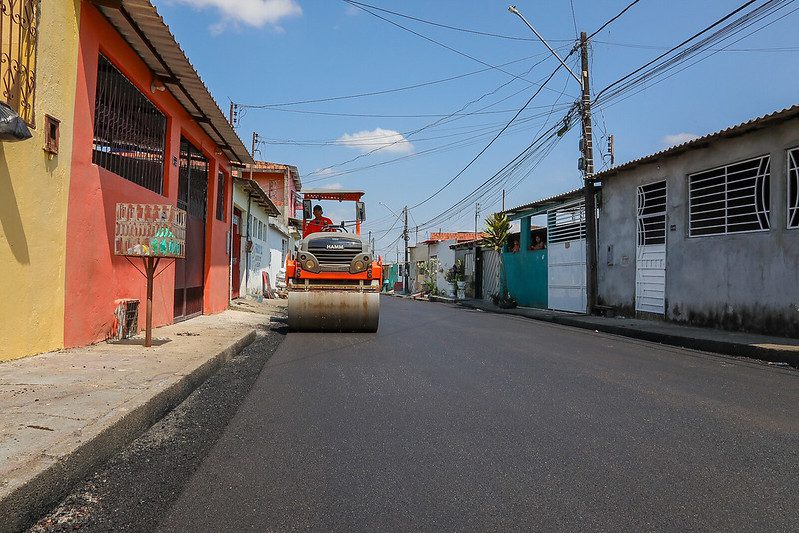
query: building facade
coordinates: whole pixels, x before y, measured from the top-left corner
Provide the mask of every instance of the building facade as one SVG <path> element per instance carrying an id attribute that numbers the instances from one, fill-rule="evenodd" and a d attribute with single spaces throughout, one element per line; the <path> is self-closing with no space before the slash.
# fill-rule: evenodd
<path id="1" fill-rule="evenodd" d="M 67 246 L 66 225 L 72 151 L 79 21 L 82 4 L 79 0 L 44 2 L 29 0 L 4 6 L 0 18 L 0 51 L 4 57 L 21 58 L 0 63 L 4 84 L 11 80 L 1 99 L 28 124 L 32 137 L 18 142 L 0 142 L 0 267 L 4 280 L 0 285 L 0 361 L 60 348 L 64 338 L 65 258 Z M 58 143 L 48 149 L 47 142 L 53 132 L 48 125 L 54 125 Z"/>
<path id="2" fill-rule="evenodd" d="M 730 128 L 620 166 L 598 175 L 603 184 L 599 229 L 599 303 L 616 308 L 622 314 L 654 317 L 687 324 L 795 337 L 799 335 L 799 185 L 799 105 Z"/>
<path id="3" fill-rule="evenodd" d="M 19 58 L 2 77 L 14 81 L 5 103 L 25 121 L 33 136 L 25 141 L 1 143 L 0 186 L 0 267 L 11 283 L 2 284 L 0 303 L 0 360 L 93 343 L 114 335 L 119 301 L 145 301 L 146 284 L 139 265 L 113 254 L 117 203 L 173 205 L 187 212 L 186 259 L 165 260 L 155 281 L 153 325 L 162 325 L 203 313 L 216 313 L 228 308 L 230 260 L 227 243 L 232 221 L 232 165 L 253 162 L 242 143 L 149 0 L 126 0 L 119 2 L 22 0 L 5 6 L 0 15 L 0 45 L 3 53 Z"/>

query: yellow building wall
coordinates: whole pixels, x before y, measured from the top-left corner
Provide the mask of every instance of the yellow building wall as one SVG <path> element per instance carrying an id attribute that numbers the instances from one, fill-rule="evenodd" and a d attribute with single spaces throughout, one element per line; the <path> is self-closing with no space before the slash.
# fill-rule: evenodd
<path id="1" fill-rule="evenodd" d="M 80 0 L 45 0 L 41 4 L 37 58 L 35 114 L 35 127 L 32 139 L 18 142 L 0 142 L 0 361 L 12 359 L 61 348 L 64 342 L 64 307 L 66 224 L 71 161 L 78 46 Z M 46 113 L 60 120 L 60 153 L 52 158 L 44 151 L 44 119 Z"/>

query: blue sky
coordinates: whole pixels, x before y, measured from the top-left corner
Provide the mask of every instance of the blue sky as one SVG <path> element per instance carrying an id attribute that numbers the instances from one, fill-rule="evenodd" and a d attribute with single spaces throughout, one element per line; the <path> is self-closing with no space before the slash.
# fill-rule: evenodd
<path id="1" fill-rule="evenodd" d="M 245 111 L 238 130 L 247 147 L 253 130 L 269 141 L 259 147 L 261 159 L 298 165 L 306 187 L 357 188 L 367 191 L 369 227 L 382 237 L 377 246 L 394 250 L 399 224 L 389 233 L 394 217 L 379 201 L 397 212 L 426 198 L 460 171 L 529 98 L 537 87 L 407 32 L 339 0 L 156 0 L 155 5 L 225 112 L 230 99 L 243 104 L 270 105 L 384 90 L 485 70 L 478 74 L 416 89 L 369 97 Z M 701 135 L 796 103 L 799 48 L 794 36 L 799 10 L 668 79 L 616 104 L 594 111 L 596 146 L 604 148 L 606 132 L 615 135 L 617 163 L 642 156 L 692 135 Z M 592 88 L 596 92 L 742 4 L 737 0 L 643 0 L 592 40 Z M 577 82 L 562 69 L 519 118 L 522 122 L 508 130 L 476 163 L 434 199 L 412 211 L 412 225 L 424 223 L 473 190 L 528 145 L 548 118 L 546 129 L 560 119 L 579 93 Z M 392 20 L 493 66 L 521 60 L 502 69 L 531 81 L 546 78 L 558 64 L 540 42 L 466 34 L 384 14 Z M 372 0 L 366 3 L 439 23 L 516 37 L 534 37 L 520 20 L 507 11 L 508 1 L 408 0 L 404 1 Z M 506 195 L 508 207 L 578 187 L 582 183 L 577 168 L 579 128 L 571 129 L 532 173 Z M 576 35 L 569 0 L 517 1 L 517 6 L 542 35 L 566 53 Z M 628 4 L 629 0 L 574 0 L 577 28 L 591 33 Z M 437 225 L 446 232 L 473 227 L 472 206 Z M 466 108 L 464 113 L 485 108 L 480 114 L 447 119 L 414 135 L 410 134 L 509 82 L 505 87 Z M 500 209 L 501 192 L 483 199 L 483 214 Z M 797 8 L 793 2 L 753 29 Z M 327 211 L 335 219 L 351 214 L 334 205 Z M 303 112 L 378 115 L 365 117 L 319 115 Z"/>

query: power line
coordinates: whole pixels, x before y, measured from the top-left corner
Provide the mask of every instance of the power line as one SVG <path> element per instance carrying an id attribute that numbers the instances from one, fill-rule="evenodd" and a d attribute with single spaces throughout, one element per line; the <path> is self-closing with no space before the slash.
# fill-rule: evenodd
<path id="1" fill-rule="evenodd" d="M 499 71 L 516 79 L 522 80 L 531 85 L 537 85 L 537 84 L 495 65 L 486 62 L 480 59 L 427 36 L 380 15 L 365 7 L 366 4 L 361 4 L 352 0 L 343 0 L 343 1 L 360 9 L 379 19 L 384 21 L 414 35 L 469 59 L 485 66 Z"/>
<path id="2" fill-rule="evenodd" d="M 497 38 L 509 40 L 524 41 L 535 41 L 532 38 L 507 35 L 463 28 L 435 22 L 404 14 L 393 11 L 368 4 L 352 0 L 344 0 L 344 1 L 357 7 L 363 6 L 368 8 L 425 24 L 455 31 L 477 35 Z M 553 42 L 573 42 L 572 40 L 566 39 L 552 39 Z"/>
<path id="3" fill-rule="evenodd" d="M 427 129 L 434 127 L 450 119 L 454 120 L 458 120 L 463 117 L 453 118 L 455 114 L 463 112 L 466 108 L 499 91 L 514 82 L 515 78 L 502 84 L 493 90 L 486 93 L 468 102 L 453 113 L 417 129 L 407 135 L 409 137 Z M 327 170 L 348 164 L 386 148 L 395 145 L 404 139 L 398 139 L 397 141 L 383 145 L 351 159 L 325 167 L 321 170 Z M 507 99 L 505 98 L 481 108 L 477 111 L 482 111 L 491 107 Z M 546 60 L 546 58 L 530 66 L 526 73 L 528 74 L 537 66 Z"/>
<path id="4" fill-rule="evenodd" d="M 607 21 L 598 29 L 588 36 L 588 41 L 626 13 L 630 9 L 642 0 L 634 0 L 623 9 L 623 10 L 613 17 Z"/>
<path id="5" fill-rule="evenodd" d="M 497 139 L 511 126 L 516 119 L 538 95 L 546 85 L 556 74 L 560 69 L 560 64 L 553 71 L 543 84 L 526 102 L 510 120 L 491 140 L 483 149 L 474 156 L 466 166 L 461 169 L 458 173 L 432 194 L 422 201 L 411 207 L 411 209 L 415 209 L 431 200 L 457 179 L 492 146 Z"/>
<path id="6" fill-rule="evenodd" d="M 598 101 L 604 93 L 659 61 L 688 43 L 726 21 L 756 2 L 758 0 L 749 0 L 742 5 L 715 22 L 691 36 L 662 54 L 626 75 L 611 83 L 599 92 L 595 100 Z"/>
<path id="7" fill-rule="evenodd" d="M 283 107 L 315 103 L 321 103 L 389 94 L 443 83 L 472 76 L 492 70 L 491 66 L 485 68 L 444 78 L 388 89 L 337 96 L 293 101 L 287 102 L 268 104 L 246 104 L 238 103 L 239 108 L 258 109 L 266 109 L 276 107 Z M 504 67 L 532 59 L 544 54 L 537 54 L 500 64 L 499 67 Z"/>
<path id="8" fill-rule="evenodd" d="M 799 47 L 792 47 L 787 46 L 783 47 L 744 48 L 730 48 L 726 47 L 722 48 L 708 48 L 707 51 L 726 52 L 761 52 L 765 53 L 776 52 L 799 52 Z M 639 49 L 660 50 L 669 50 L 668 46 L 649 45 L 632 43 L 623 43 L 598 40 L 592 40 L 593 43 L 611 46 L 623 47 Z"/>

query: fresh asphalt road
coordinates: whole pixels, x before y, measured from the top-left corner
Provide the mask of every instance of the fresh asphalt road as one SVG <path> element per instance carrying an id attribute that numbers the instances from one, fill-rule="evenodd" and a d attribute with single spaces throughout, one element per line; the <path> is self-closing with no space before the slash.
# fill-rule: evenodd
<path id="1" fill-rule="evenodd" d="M 384 297 L 378 334 L 289 334 L 268 362 L 232 420 L 159 524 L 163 531 L 278 531 L 301 530 L 377 531 L 598 530 L 706 530 L 799 531 L 799 372 L 502 315 Z"/>

